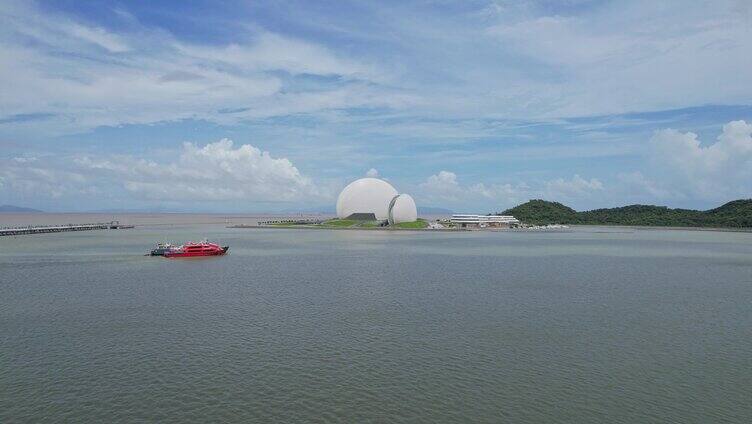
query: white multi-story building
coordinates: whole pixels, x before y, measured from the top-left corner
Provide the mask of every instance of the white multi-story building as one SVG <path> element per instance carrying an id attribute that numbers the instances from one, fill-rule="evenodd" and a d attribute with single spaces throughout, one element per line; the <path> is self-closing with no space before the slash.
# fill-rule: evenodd
<path id="1" fill-rule="evenodd" d="M 461 228 L 474 227 L 482 228 L 489 227 L 499 227 L 506 228 L 518 225 L 521 222 L 512 216 L 500 215 L 487 215 L 465 214 L 454 214 L 451 219 L 452 223 Z"/>

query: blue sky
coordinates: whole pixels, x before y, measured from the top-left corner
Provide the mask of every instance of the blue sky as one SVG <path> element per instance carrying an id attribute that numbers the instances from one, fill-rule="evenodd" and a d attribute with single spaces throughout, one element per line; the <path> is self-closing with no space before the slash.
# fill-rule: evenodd
<path id="1" fill-rule="evenodd" d="M 470 212 L 498 211 L 535 197 L 560 201 L 579 209 L 646 203 L 707 209 L 735 198 L 752 198 L 752 5 L 746 1 L 420 1 L 354 2 L 276 1 L 153 1 L 113 2 L 0 0 L 0 202 L 57 211 L 124 209 L 249 212 L 331 208 L 339 190 L 352 179 L 375 174 L 415 197 L 417 204 Z"/>

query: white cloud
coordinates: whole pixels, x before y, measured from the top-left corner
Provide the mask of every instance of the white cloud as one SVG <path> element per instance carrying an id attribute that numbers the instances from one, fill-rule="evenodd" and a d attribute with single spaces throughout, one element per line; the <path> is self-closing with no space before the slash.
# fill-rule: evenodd
<path id="1" fill-rule="evenodd" d="M 506 184 L 486 185 L 482 183 L 478 183 L 469 187 L 469 192 L 479 194 L 479 195 L 489 199 L 497 199 L 501 197 L 506 198 L 517 194 L 517 190 L 510 184 Z"/>
<path id="2" fill-rule="evenodd" d="M 375 178 L 379 176 L 379 172 L 375 168 L 371 168 L 366 172 L 366 176 L 369 177 Z"/>
<path id="3" fill-rule="evenodd" d="M 556 76 L 555 80 L 535 79 L 525 83 L 532 88 L 539 84 L 550 89 L 532 95 L 531 101 L 547 97 L 552 107 L 546 112 L 554 116 L 570 116 L 619 113 L 638 110 L 655 110 L 686 107 L 701 104 L 727 104 L 748 103 L 752 95 L 752 74 L 735 72 L 752 65 L 752 38 L 748 37 L 749 11 L 740 10 L 738 1 L 722 1 L 709 4 L 704 3 L 636 1 L 627 3 L 617 2 L 592 8 L 584 8 L 581 13 L 569 15 L 543 14 L 527 11 L 516 14 L 499 13 L 496 23 L 487 28 L 487 33 L 501 43 L 501 48 L 512 51 L 537 63 Z"/>
<path id="4" fill-rule="evenodd" d="M 95 191 L 89 179 L 82 173 L 67 169 L 57 169 L 41 165 L 34 165 L 15 161 L 0 165 L 0 179 L 5 182 L 3 189 L 15 194 L 20 194 L 26 196 L 39 196 L 57 199 L 67 195 L 74 195 L 90 194 Z"/>
<path id="5" fill-rule="evenodd" d="M 130 50 L 126 42 L 116 35 L 112 34 L 101 28 L 92 27 L 88 27 L 78 24 L 73 24 L 69 26 L 70 34 L 81 39 L 99 46 L 111 52 L 118 53 L 124 52 Z"/>
<path id="6" fill-rule="evenodd" d="M 0 116 L 44 112 L 55 115 L 41 124 L 15 123 L 11 125 L 50 133 L 75 132 L 103 125 L 140 124 L 183 119 L 204 119 L 221 123 L 276 116 L 360 107 L 391 109 L 390 112 L 422 117 L 547 119 L 551 117 L 592 115 L 710 104 L 748 104 L 752 96 L 752 73 L 737 72 L 752 67 L 752 38 L 748 36 L 748 12 L 734 2 L 619 2 L 577 9 L 577 13 L 556 14 L 530 3 L 483 7 L 465 14 L 443 13 L 441 6 L 415 20 L 421 6 L 363 7 L 367 13 L 355 20 L 319 15 L 316 9 L 302 6 L 288 17 L 309 24 L 313 35 L 304 39 L 263 30 L 253 18 L 240 14 L 234 18 L 249 21 L 228 43 L 213 45 L 180 40 L 162 28 L 145 26 L 124 10 L 115 11 L 126 24 L 116 30 L 78 21 L 70 15 L 56 14 L 23 1 L 6 1 L 0 14 Z M 331 37 L 333 33 L 353 36 L 347 42 Z M 451 131 L 466 135 L 471 129 L 455 128 Z M 383 50 L 369 43 L 375 40 L 383 41 Z"/>
<path id="7" fill-rule="evenodd" d="M 595 178 L 587 180 L 576 174 L 569 180 L 561 178 L 554 179 L 546 183 L 546 191 L 551 198 L 560 198 L 569 199 L 590 196 L 592 193 L 601 191 L 604 189 L 602 182 Z"/>
<path id="8" fill-rule="evenodd" d="M 387 72 L 353 59 L 341 57 L 322 45 L 260 30 L 250 30 L 237 36 L 237 42 L 225 45 L 203 45 L 178 41 L 166 31 L 142 26 L 136 21 L 130 23 L 127 31 L 117 34 L 102 28 L 77 22 L 65 15 L 52 15 L 24 2 L 9 2 L 0 13 L 0 107 L 0 117 L 43 112 L 50 117 L 41 122 L 8 124 L 16 127 L 54 134 L 76 132 L 105 125 L 139 124 L 186 119 L 204 119 L 220 123 L 230 123 L 245 119 L 303 113 L 318 113 L 326 110 L 351 107 L 388 107 L 412 102 L 409 95 L 378 85 L 387 79 Z M 296 85 L 296 77 L 307 78 L 313 77 L 330 78 L 330 82 L 320 84 L 312 80 Z"/>
<path id="9" fill-rule="evenodd" d="M 637 170 L 632 172 L 617 173 L 618 188 L 620 192 L 618 195 L 635 199 L 640 199 L 643 203 L 647 200 L 665 200 L 673 197 L 677 197 L 678 195 L 666 188 L 661 186 Z"/>
<path id="10" fill-rule="evenodd" d="M 676 191 L 706 199 L 726 199 L 752 195 L 752 126 L 744 121 L 733 121 L 724 125 L 722 132 L 715 143 L 703 146 L 696 134 L 691 132 L 683 133 L 673 129 L 657 131 L 649 142 L 654 171 L 666 179 L 666 183 L 671 185 Z"/>
<path id="11" fill-rule="evenodd" d="M 439 173 L 429 176 L 426 181 L 420 184 L 421 195 L 431 198 L 435 198 L 447 200 L 456 200 L 463 194 L 463 190 L 457 181 L 457 175 L 453 172 L 442 170 Z"/>
<path id="12" fill-rule="evenodd" d="M 258 34 L 253 42 L 248 45 L 232 44 L 222 48 L 198 46 L 183 44 L 176 45 L 179 51 L 189 56 L 200 60 L 231 65 L 247 71 L 283 70 L 292 74 L 335 75 L 357 78 L 378 78 L 377 74 L 370 67 L 348 59 L 338 57 L 324 47 L 308 42 L 293 39 L 276 34 L 267 32 Z"/>
<path id="13" fill-rule="evenodd" d="M 332 196 L 328 187 L 320 187 L 303 174 L 286 158 L 274 158 L 268 153 L 248 144 L 235 147 L 232 141 L 225 139 L 202 146 L 185 142 L 176 160 L 171 162 L 160 162 L 132 156 L 77 156 L 70 158 L 40 158 L 32 164 L 9 161 L 0 169 L 0 177 L 7 181 L 8 189 L 15 193 L 26 193 L 58 198 L 96 192 L 109 192 L 113 189 L 124 190 L 136 199 L 153 201 L 192 202 L 217 201 L 237 201 L 247 205 L 256 202 L 286 202 L 315 199 L 328 199 Z"/>
<path id="14" fill-rule="evenodd" d="M 467 207 L 467 201 L 471 204 L 484 203 L 491 201 L 495 204 L 508 205 L 517 202 L 528 188 L 525 184 L 512 185 L 507 183 L 503 184 L 492 184 L 478 183 L 467 185 L 460 184 L 457 175 L 453 172 L 443 170 L 438 173 L 430 176 L 424 182 L 419 185 L 418 197 L 429 202 L 448 202 L 450 206 Z"/>
<path id="15" fill-rule="evenodd" d="M 533 198 L 542 198 L 567 202 L 579 202 L 590 199 L 596 194 L 605 190 L 602 182 L 595 178 L 585 179 L 576 174 L 570 179 L 559 178 L 548 181 L 508 183 L 489 183 L 481 182 L 465 185 L 460 183 L 456 174 L 449 171 L 442 171 L 428 177 L 419 187 L 418 196 L 428 202 L 447 202 L 448 206 L 461 208 L 476 207 L 491 202 L 498 211 L 524 202 Z"/>
<path id="16" fill-rule="evenodd" d="M 137 195 L 154 200 L 196 201 L 217 200 L 240 200 L 250 202 L 275 202 L 299 200 L 324 195 L 308 177 L 303 176 L 287 158 L 274 158 L 268 153 L 248 144 L 234 148 L 232 140 L 224 139 L 201 147 L 191 143 L 184 143 L 181 154 L 176 162 L 164 164 L 130 157 L 121 157 L 114 159 L 93 159 L 86 157 L 76 160 L 78 166 L 94 171 L 103 171 L 123 180 L 125 189 Z"/>

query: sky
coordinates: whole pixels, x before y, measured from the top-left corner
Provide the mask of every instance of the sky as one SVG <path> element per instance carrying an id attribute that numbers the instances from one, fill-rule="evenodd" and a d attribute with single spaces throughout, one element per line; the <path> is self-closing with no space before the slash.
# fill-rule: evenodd
<path id="1" fill-rule="evenodd" d="M 424 206 L 471 213 L 496 212 L 537 197 L 562 202 L 579 210 L 639 203 L 705 209 L 736 199 L 752 197 L 752 3 L 747 0 L 713 1 L 493 1 L 170 1 L 0 0 L 0 202 L 50 211 L 136 210 L 218 212 L 332 211 L 338 193 L 348 182 L 367 175 L 383 178 Z"/>

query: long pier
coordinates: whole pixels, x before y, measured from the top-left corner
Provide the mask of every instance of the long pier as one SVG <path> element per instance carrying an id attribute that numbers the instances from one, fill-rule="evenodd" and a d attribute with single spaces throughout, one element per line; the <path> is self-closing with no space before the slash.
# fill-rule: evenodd
<path id="1" fill-rule="evenodd" d="M 10 227 L 0 228 L 0 236 L 11 236 L 50 233 L 60 232 L 79 231 L 101 230 L 108 229 L 120 229 L 133 228 L 133 225 L 122 225 L 117 221 L 105 223 L 74 224 L 56 225 L 44 225 L 20 227 Z"/>

